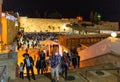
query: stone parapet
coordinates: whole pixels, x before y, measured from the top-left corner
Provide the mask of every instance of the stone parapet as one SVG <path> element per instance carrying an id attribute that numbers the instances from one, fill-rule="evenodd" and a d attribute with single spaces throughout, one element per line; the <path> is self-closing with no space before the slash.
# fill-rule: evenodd
<path id="1" fill-rule="evenodd" d="M 10 78 L 11 79 L 15 79 L 16 77 L 16 73 L 17 59 L 17 53 L 15 52 L 11 54 L 13 54 L 14 54 L 14 58 L 13 55 L 12 55 L 12 57 L 8 58 L 10 57 L 6 58 L 1 58 L 0 61 L 0 65 L 2 66 L 6 66 L 6 72 L 7 70 L 6 75 L 7 79 Z M 8 54 L 3 54 L 6 55 Z"/>
<path id="2" fill-rule="evenodd" d="M 110 53 L 100 56 L 89 59 L 85 60 L 80 62 L 81 68 L 88 67 L 97 66 L 101 67 L 100 66 L 102 67 L 106 65 L 106 66 L 109 66 L 105 64 L 111 64 L 111 66 L 109 65 L 112 69 L 113 65 L 115 67 L 119 67 L 120 65 L 120 60 L 119 59 L 120 57 L 118 57 Z M 108 68 L 110 67 L 106 67 Z"/>

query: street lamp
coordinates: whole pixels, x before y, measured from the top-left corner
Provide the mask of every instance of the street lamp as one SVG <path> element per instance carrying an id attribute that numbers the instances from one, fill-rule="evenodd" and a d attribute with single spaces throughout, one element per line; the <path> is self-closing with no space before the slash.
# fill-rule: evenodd
<path id="1" fill-rule="evenodd" d="M 116 32 L 112 32 L 111 35 L 110 39 L 112 43 L 113 42 L 116 42 L 117 38 L 115 37 L 117 37 L 117 33 Z"/>
<path id="2" fill-rule="evenodd" d="M 117 33 L 116 32 L 112 32 L 111 35 L 113 38 L 117 37 Z"/>

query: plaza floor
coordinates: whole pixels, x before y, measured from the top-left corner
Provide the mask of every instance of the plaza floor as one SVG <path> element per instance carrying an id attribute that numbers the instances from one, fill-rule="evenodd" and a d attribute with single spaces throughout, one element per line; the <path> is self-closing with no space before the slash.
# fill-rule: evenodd
<path id="1" fill-rule="evenodd" d="M 70 67 L 70 70 L 68 72 L 68 76 L 72 76 L 76 79 L 69 81 L 71 80 L 64 80 L 64 78 L 60 76 L 60 82 L 120 82 L 120 80 L 119 80 L 117 72 L 115 70 L 111 71 L 112 70 L 108 71 L 103 71 L 104 73 L 104 75 L 98 75 L 97 76 L 96 71 L 91 71 L 87 73 L 87 76 L 85 76 L 86 74 L 85 70 L 90 68 L 89 67 L 83 68 L 79 68 L 73 69 L 73 67 Z M 44 74 L 46 75 L 37 75 L 37 72 L 35 67 L 34 66 L 34 71 L 36 75 L 35 78 L 36 76 L 36 80 L 31 80 L 30 82 L 46 82 L 51 82 L 50 73 L 49 75 L 50 69 L 48 71 L 48 75 Z M 37 59 L 38 54 L 37 56 L 37 52 L 38 50 L 36 49 L 30 49 L 29 52 L 30 56 L 32 56 L 34 60 L 35 63 Z M 20 62 L 23 62 L 23 58 L 24 59 L 22 55 L 24 52 L 25 54 L 25 50 L 19 50 L 18 53 L 18 64 L 19 66 Z M 27 80 L 29 79 L 25 78 L 23 80 L 17 77 L 14 81 L 11 82 L 28 82 L 30 81 Z M 98 68 L 97 66 L 93 66 L 93 69 Z M 106 67 L 106 65 L 105 63 L 105 66 L 99 66 L 102 67 Z M 109 63 L 107 66 L 108 67 L 109 67 Z M 23 71 L 26 72 L 26 70 Z M 110 65 L 111 67 L 111 64 Z"/>
<path id="2" fill-rule="evenodd" d="M 80 69 L 77 68 L 73 70 L 71 70 L 72 68 L 72 66 L 68 72 L 68 76 L 73 76 L 75 79 L 71 81 L 65 80 L 64 79 L 64 78 L 60 76 L 60 82 L 85 82 L 87 81 L 84 81 L 84 78 L 83 80 L 80 74 L 80 70 L 79 72 Z M 32 80 L 31 78 L 31 82 L 51 82 L 51 79 L 49 75 L 51 74 L 47 75 L 37 75 L 37 71 L 34 65 L 34 72 L 36 75 L 36 80 Z M 37 57 L 38 55 L 37 52 L 38 54 L 38 49 L 30 49 L 29 51 L 29 55 L 32 56 L 33 59 L 36 64 Z M 18 64 L 19 66 L 21 61 L 22 63 L 24 58 L 22 55 L 24 52 L 25 54 L 25 50 L 19 50 L 18 53 Z M 28 80 L 29 79 L 25 78 L 23 80 L 17 77 L 15 81 L 14 79 L 14 82 L 28 82 Z M 50 69 L 49 68 L 48 73 L 50 73 Z M 24 73 L 26 73 L 26 70 L 24 70 Z"/>
<path id="3" fill-rule="evenodd" d="M 66 80 L 62 77 L 60 75 L 60 81 L 58 82 L 87 82 L 84 78 L 83 80 L 83 76 L 82 78 L 80 74 L 80 69 L 75 69 L 73 70 L 69 70 L 68 72 L 68 76 L 73 76 L 74 78 L 74 80 Z M 23 79 L 22 79 L 18 77 L 17 76 L 16 80 L 12 81 L 13 82 L 51 82 L 51 78 L 49 77 L 50 73 L 49 75 L 38 75 L 34 76 L 36 77 L 36 80 L 32 80 L 31 78 L 31 81 L 29 81 L 26 77 Z"/>

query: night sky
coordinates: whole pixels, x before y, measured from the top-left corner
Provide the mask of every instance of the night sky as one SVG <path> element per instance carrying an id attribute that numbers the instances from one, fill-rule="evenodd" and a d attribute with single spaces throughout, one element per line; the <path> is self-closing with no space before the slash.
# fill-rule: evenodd
<path id="1" fill-rule="evenodd" d="M 90 12 L 92 11 L 96 11 L 101 14 L 103 20 L 114 21 L 120 21 L 120 0 L 3 0 L 3 11 L 11 11 L 20 12 L 18 13 L 22 16 L 26 15 L 30 17 L 35 17 L 35 13 L 39 13 L 42 18 L 45 12 L 49 13 L 48 14 L 52 12 L 56 12 L 56 11 L 62 14 L 62 17 L 66 18 L 66 17 L 70 18 L 74 18 L 79 15 L 80 16 L 82 16 L 84 20 L 89 20 L 90 16 Z"/>

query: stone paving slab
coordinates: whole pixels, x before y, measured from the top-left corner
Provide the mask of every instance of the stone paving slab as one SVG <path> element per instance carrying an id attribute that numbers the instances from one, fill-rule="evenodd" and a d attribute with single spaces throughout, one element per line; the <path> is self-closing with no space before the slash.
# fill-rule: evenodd
<path id="1" fill-rule="evenodd" d="M 26 77 L 22 80 L 21 78 L 15 78 L 17 79 L 12 82 L 52 82 L 50 81 L 52 80 L 48 77 L 44 75 L 36 75 L 35 78 L 36 76 L 36 80 L 32 80 L 31 78 L 31 81 L 29 81 Z M 86 82 L 81 76 L 79 73 L 79 70 L 72 70 L 68 72 L 68 76 L 72 76 L 75 77 L 75 80 L 70 81 L 66 80 L 64 80 L 64 78 L 60 76 L 60 82 Z"/>

